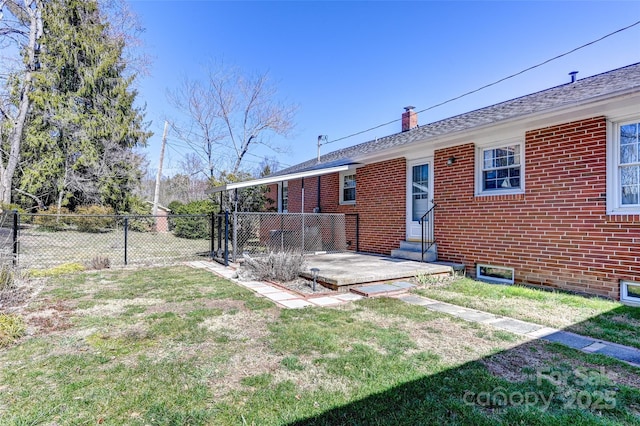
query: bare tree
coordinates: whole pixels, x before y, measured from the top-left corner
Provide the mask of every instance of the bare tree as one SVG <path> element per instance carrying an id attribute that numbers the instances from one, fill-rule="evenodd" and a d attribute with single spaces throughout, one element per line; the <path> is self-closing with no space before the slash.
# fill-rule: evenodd
<path id="1" fill-rule="evenodd" d="M 240 171 L 245 157 L 258 145 L 266 146 L 278 153 L 283 149 L 270 142 L 271 135 L 289 136 L 294 126 L 293 119 L 298 106 L 278 101 L 276 88 L 270 81 L 267 73 L 246 76 L 236 68 L 219 64 L 209 68 L 206 83 L 185 79 L 182 85 L 169 96 L 170 102 L 188 115 L 189 125 L 176 128 L 179 137 L 199 149 L 207 163 L 211 178 L 216 167 L 222 170 L 228 170 L 235 175 Z"/>
<path id="2" fill-rule="evenodd" d="M 13 84 L 5 82 L 4 86 L 7 91 L 2 93 L 0 100 L 0 201 L 4 203 L 11 203 L 11 185 L 20 157 L 20 150 L 30 105 L 30 99 L 29 95 L 33 86 L 33 74 L 38 68 L 38 40 L 42 35 L 43 27 L 41 14 L 43 2 L 39 0 L 2 0 L 0 4 L 0 12 L 2 16 L 0 23 L 0 34 L 2 46 L 11 46 L 18 57 L 23 54 L 23 67 L 18 74 L 5 69 L 7 75 L 16 76 Z M 5 10 L 9 13 L 4 15 Z"/>
<path id="3" fill-rule="evenodd" d="M 207 177 L 214 177 L 218 160 L 215 154 L 216 147 L 222 146 L 222 141 L 225 137 L 223 125 L 218 107 L 213 100 L 209 89 L 200 82 L 185 78 L 176 90 L 168 93 L 169 101 L 177 108 L 187 115 L 189 121 L 183 126 L 172 125 L 173 133 L 181 140 L 185 142 L 193 149 L 193 153 L 200 157 L 206 165 Z"/>

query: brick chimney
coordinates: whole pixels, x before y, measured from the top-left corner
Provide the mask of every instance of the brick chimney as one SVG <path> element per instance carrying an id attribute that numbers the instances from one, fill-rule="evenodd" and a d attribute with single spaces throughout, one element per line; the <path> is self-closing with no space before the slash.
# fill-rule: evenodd
<path id="1" fill-rule="evenodd" d="M 402 115 L 402 132 L 410 130 L 418 126 L 418 115 L 414 110 L 415 106 L 408 106 L 404 107 L 405 111 Z"/>

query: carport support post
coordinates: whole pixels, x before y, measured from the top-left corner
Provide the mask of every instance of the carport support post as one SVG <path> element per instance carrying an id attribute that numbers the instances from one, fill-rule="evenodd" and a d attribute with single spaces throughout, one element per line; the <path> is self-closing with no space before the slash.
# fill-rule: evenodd
<path id="1" fill-rule="evenodd" d="M 215 215 L 213 211 L 210 214 L 210 256 L 212 260 L 214 258 L 215 240 L 215 229 L 214 225 L 215 219 Z"/>
<path id="2" fill-rule="evenodd" d="M 224 253 L 224 265 L 228 267 L 228 256 L 229 252 L 228 248 L 229 232 L 229 214 L 228 210 L 225 210 L 225 226 L 224 230 L 225 234 Z"/>
<path id="3" fill-rule="evenodd" d="M 304 208 L 305 195 L 304 186 L 304 178 L 302 178 L 301 181 L 302 189 L 301 187 L 302 203 L 301 209 L 302 219 L 302 253 L 306 252 L 305 251 L 305 218 L 304 213 L 305 215 Z"/>
<path id="4" fill-rule="evenodd" d="M 236 262 L 237 260 L 237 229 L 239 225 L 237 216 L 238 210 L 238 192 L 237 187 L 234 191 L 234 216 L 233 239 L 233 261 Z"/>
<path id="5" fill-rule="evenodd" d="M 224 210 L 223 209 L 223 194 L 224 193 L 220 192 L 220 209 L 218 217 L 218 249 L 222 249 L 222 215 Z"/>

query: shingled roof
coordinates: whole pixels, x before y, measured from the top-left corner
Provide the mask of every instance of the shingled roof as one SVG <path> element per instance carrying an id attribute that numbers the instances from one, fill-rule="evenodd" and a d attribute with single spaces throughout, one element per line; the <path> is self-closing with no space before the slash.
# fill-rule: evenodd
<path id="1" fill-rule="evenodd" d="M 340 162 L 351 161 L 359 157 L 388 149 L 426 140 L 440 136 L 471 130 L 475 128 L 564 107 L 582 103 L 599 98 L 623 93 L 640 91 L 640 62 L 631 65 L 527 95 L 466 113 L 417 127 L 411 130 L 391 135 L 338 150 L 322 155 L 319 164 L 316 158 L 295 165 L 273 174 L 278 176 L 320 167 L 324 164 L 333 164 Z"/>

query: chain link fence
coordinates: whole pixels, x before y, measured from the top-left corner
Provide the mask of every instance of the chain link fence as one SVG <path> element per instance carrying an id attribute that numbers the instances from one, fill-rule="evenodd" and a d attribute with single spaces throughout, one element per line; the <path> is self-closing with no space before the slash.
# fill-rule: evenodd
<path id="1" fill-rule="evenodd" d="M 353 240 L 347 238 L 348 221 L 346 216 L 342 214 L 278 213 L 236 213 L 230 215 L 230 222 L 232 237 L 232 244 L 229 250 L 233 260 L 237 260 L 244 253 L 256 255 L 272 252 L 278 252 L 289 251 L 307 253 L 330 252 L 340 252 L 355 248 Z"/>
<path id="2" fill-rule="evenodd" d="M 0 263 L 15 266 L 21 269 L 44 269 L 67 263 L 81 263 L 90 268 L 104 264 L 105 258 L 110 266 L 139 265 L 163 265 L 181 261 L 212 258 L 226 264 L 240 259 L 245 252 L 255 256 L 271 252 L 292 251 L 305 253 L 336 252 L 358 249 L 358 216 L 338 214 L 262 213 L 230 213 L 203 215 L 135 216 L 110 215 L 32 214 L 5 211 L 0 217 Z"/>
<path id="3" fill-rule="evenodd" d="M 69 262 L 85 264 L 90 267 L 107 259 L 110 266 L 137 265 L 158 265 L 174 263 L 179 260 L 192 260 L 210 256 L 216 248 L 213 240 L 212 215 L 130 216 L 121 216 L 33 214 L 19 214 L 18 221 L 17 249 L 15 258 L 18 268 L 33 269 L 47 268 Z"/>

